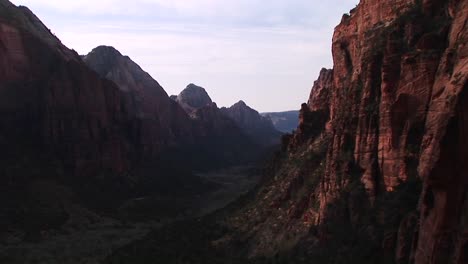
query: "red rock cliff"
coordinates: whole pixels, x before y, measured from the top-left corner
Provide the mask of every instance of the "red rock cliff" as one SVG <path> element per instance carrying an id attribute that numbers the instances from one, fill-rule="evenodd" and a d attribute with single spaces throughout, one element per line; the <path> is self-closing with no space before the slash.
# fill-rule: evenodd
<path id="1" fill-rule="evenodd" d="M 321 248 L 334 255 L 338 249 L 343 259 L 366 262 L 392 259 L 396 263 L 466 263 L 467 257 L 468 172 L 466 162 L 467 91 L 468 61 L 467 33 L 468 1 L 362 0 L 357 7 L 343 17 L 341 23 L 336 27 L 332 43 L 334 66 L 333 70 L 322 70 L 312 90 L 308 105 L 303 105 L 300 116 L 300 124 L 295 134 L 284 138 L 286 152 L 275 161 L 276 174 L 257 195 L 256 202 L 242 211 L 254 220 L 230 219 L 231 224 L 249 234 L 253 241 L 250 247 L 251 255 L 270 255 L 296 244 L 296 248 L 306 245 L 312 245 L 306 252 L 314 252 L 311 248 Z M 326 125 L 322 125 L 319 114 L 327 113 Z M 349 245 L 345 241 L 354 233 L 357 240 Z M 365 254 L 374 255 L 377 259 L 361 258 Z M 374 252 L 364 253 L 375 244 Z M 364 249 L 356 249 L 361 242 Z M 341 245 L 333 240 L 344 240 Z M 341 263 L 336 256 L 333 261 Z"/>
<path id="2" fill-rule="evenodd" d="M 0 30 L 0 112 L 2 116 L 1 137 L 9 150 L 19 152 L 22 146 L 33 151 L 41 150 L 43 156 L 49 153 L 62 159 L 63 163 L 78 175 L 85 177 L 97 168 L 105 168 L 120 173 L 128 169 L 130 164 L 127 154 L 131 150 L 127 145 L 127 140 L 120 128 L 126 122 L 122 105 L 122 96 L 115 84 L 101 79 L 83 64 L 79 56 L 62 45 L 32 13 L 25 8 L 18 8 L 6 1 L 1 1 Z"/>
<path id="3" fill-rule="evenodd" d="M 466 157 L 466 132 L 462 130 L 466 123 L 466 97 L 468 66 L 467 28 L 468 6 L 466 1 L 369 1 L 362 1 L 350 16 L 344 16 L 341 24 L 336 28 L 333 40 L 334 78 L 331 99 L 330 133 L 333 137 L 322 192 L 321 207 L 332 201 L 347 180 L 340 182 L 332 178 L 343 168 L 336 160 L 343 151 L 352 150 L 355 163 L 362 171 L 361 180 L 371 199 L 383 192 L 390 192 L 412 177 L 419 177 L 423 182 L 423 190 L 419 205 L 420 219 L 419 237 L 415 238 L 414 251 L 415 263 L 446 263 L 454 258 L 456 264 L 466 260 L 466 225 L 463 221 L 466 214 L 467 171 L 463 161 Z"/>

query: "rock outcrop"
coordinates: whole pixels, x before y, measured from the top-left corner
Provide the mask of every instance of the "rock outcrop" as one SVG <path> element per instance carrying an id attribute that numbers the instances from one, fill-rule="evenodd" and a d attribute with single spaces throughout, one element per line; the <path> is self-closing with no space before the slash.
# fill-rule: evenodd
<path id="1" fill-rule="evenodd" d="M 333 36 L 333 70 L 322 70 L 312 90 L 309 103 L 302 106 L 299 127 L 295 134 L 283 137 L 284 151 L 274 161 L 272 176 L 259 191 L 254 202 L 241 210 L 237 217 L 232 217 L 227 221 L 234 230 L 241 230 L 241 237 L 249 237 L 248 241 L 250 256 L 271 256 L 292 250 L 294 257 L 320 260 L 324 263 L 373 263 L 384 261 L 391 263 L 467 263 L 467 198 L 468 182 L 466 160 L 467 91 L 468 62 L 467 31 L 468 5 L 467 1 L 398 1 L 362 0 L 356 8 L 344 15 Z"/>
<path id="2" fill-rule="evenodd" d="M 228 108 L 221 108 L 221 112 L 228 117 L 235 121 L 238 126 L 254 141 L 264 146 L 279 145 L 280 141 L 281 133 L 275 129 L 270 119 L 262 116 L 255 110 L 251 108 L 243 101 L 239 101 L 239 102 L 235 104 Z"/>

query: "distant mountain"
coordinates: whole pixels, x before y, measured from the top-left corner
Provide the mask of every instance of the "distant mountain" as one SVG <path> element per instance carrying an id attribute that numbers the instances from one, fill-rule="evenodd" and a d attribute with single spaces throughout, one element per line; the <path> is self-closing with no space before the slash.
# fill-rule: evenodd
<path id="1" fill-rule="evenodd" d="M 182 108 L 195 120 L 203 120 L 207 126 L 211 123 L 211 127 L 221 130 L 226 128 L 233 129 L 231 133 L 237 131 L 246 136 L 254 143 L 265 147 L 266 146 L 276 145 L 280 143 L 281 132 L 277 131 L 270 120 L 262 116 L 255 110 L 246 105 L 244 101 L 240 101 L 229 108 L 223 107 L 220 110 L 212 100 L 204 88 L 190 83 L 179 95 L 169 97 L 173 100 L 179 103 Z M 220 124 L 224 124 L 222 127 Z"/>
<path id="2" fill-rule="evenodd" d="M 271 120 L 259 114 L 259 112 L 251 108 L 243 101 L 239 101 L 239 102 L 235 104 L 228 108 L 225 107 L 221 108 L 222 113 L 234 120 L 239 127 L 253 140 L 264 146 L 274 145 L 279 144 L 282 133 L 275 129 Z"/>
<path id="3" fill-rule="evenodd" d="M 201 138 L 197 140 L 199 144 L 204 144 L 205 147 L 212 146 L 210 152 L 214 154 L 211 158 L 215 161 L 223 157 L 227 160 L 241 161 L 244 160 L 252 160 L 260 154 L 258 147 L 259 143 L 252 138 L 250 138 L 246 132 L 236 124 L 236 122 L 228 116 L 224 114 L 212 100 L 204 88 L 190 83 L 179 95 L 169 97 L 174 101 L 178 103 L 187 113 L 191 118 L 201 134 Z M 218 149 L 216 153 L 212 151 Z"/>
<path id="4" fill-rule="evenodd" d="M 299 123 L 299 111 L 294 110 L 294 111 L 279 112 L 263 113 L 261 115 L 270 119 L 271 119 L 272 122 L 276 129 L 284 133 L 290 133 L 298 127 Z"/>
<path id="5" fill-rule="evenodd" d="M 213 102 L 208 94 L 205 89 L 201 87 L 194 84 L 189 84 L 175 99 L 186 111 L 186 112 L 190 114 L 198 109 L 211 105 Z"/>

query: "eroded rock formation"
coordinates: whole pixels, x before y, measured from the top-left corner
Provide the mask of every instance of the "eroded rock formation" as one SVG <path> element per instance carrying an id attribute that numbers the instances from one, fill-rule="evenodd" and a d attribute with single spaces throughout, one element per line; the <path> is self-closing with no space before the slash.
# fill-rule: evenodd
<path id="1" fill-rule="evenodd" d="M 362 0 L 359 5 L 348 14 L 344 15 L 333 36 L 333 70 L 322 70 L 312 90 L 308 105 L 303 104 L 300 115 L 300 124 L 295 134 L 283 137 L 284 152 L 276 158 L 273 176 L 258 193 L 255 202 L 241 210 L 241 216 L 227 221 L 249 237 L 250 256 L 270 256 L 293 248 L 306 256 L 327 261 L 372 263 L 385 260 L 397 263 L 467 263 L 467 197 L 468 181 L 466 164 L 466 118 L 468 62 L 467 31 L 468 5 L 467 1 L 396 1 Z"/>

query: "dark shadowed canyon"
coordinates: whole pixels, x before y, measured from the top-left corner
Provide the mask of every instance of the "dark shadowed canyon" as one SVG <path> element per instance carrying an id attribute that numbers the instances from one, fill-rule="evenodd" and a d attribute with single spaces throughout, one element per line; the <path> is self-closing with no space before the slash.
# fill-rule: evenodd
<path id="1" fill-rule="evenodd" d="M 260 113 L 241 100 L 229 107 L 219 107 L 208 88 L 191 83 L 177 95 L 169 96 L 160 84 L 129 57 L 118 51 L 118 47 L 100 46 L 81 56 L 67 47 L 26 7 L 18 7 L 5 0 L 0 1 L 0 263 L 104 263 L 108 264 L 175 263 L 209 264 L 214 263 L 291 263 L 346 264 L 350 263 L 427 264 L 468 264 L 468 116 L 468 2 L 461 0 L 363 0 L 340 20 L 332 39 L 333 68 L 321 70 L 299 111 Z"/>

